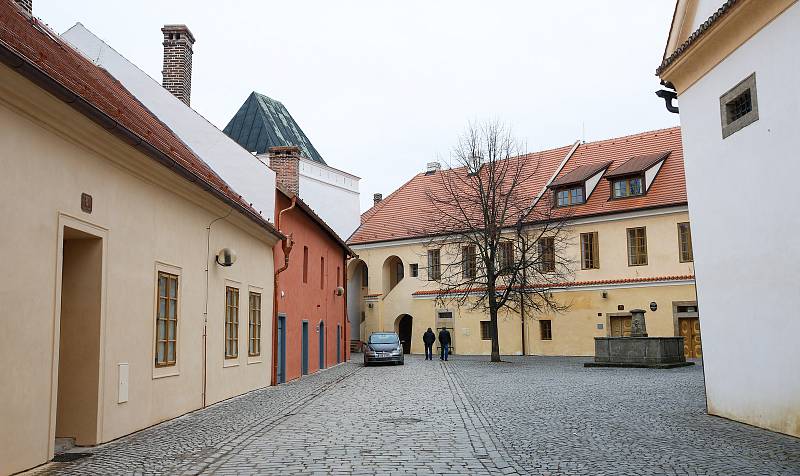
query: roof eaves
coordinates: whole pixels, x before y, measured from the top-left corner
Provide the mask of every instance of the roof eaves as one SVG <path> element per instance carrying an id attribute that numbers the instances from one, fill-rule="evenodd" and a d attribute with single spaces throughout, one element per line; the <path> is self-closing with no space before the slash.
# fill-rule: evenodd
<path id="1" fill-rule="evenodd" d="M 91 120 L 109 132 L 151 158 L 174 171 L 189 181 L 196 184 L 204 190 L 238 211 L 278 239 L 286 238 L 274 226 L 254 211 L 244 206 L 210 183 L 200 174 L 193 171 L 168 155 L 127 127 L 108 115 L 86 99 L 51 76 L 0 38 L 0 61 Z M 31 18 L 31 26 L 46 34 L 62 48 L 71 48 L 37 19 Z M 108 75 L 101 67 L 97 69 Z M 112 80 L 119 83 L 116 79 L 109 75 Z M 161 122 L 156 116 L 152 117 Z"/>
<path id="2" fill-rule="evenodd" d="M 737 2 L 737 0 L 728 0 L 703 23 L 668 57 L 663 60 L 661 64 L 656 70 L 655 74 L 658 76 L 680 57 L 712 27 L 717 22 L 728 13 Z"/>
<path id="3" fill-rule="evenodd" d="M 287 198 L 289 199 L 296 198 L 296 204 L 332 238 L 336 241 L 349 256 L 353 258 L 357 258 L 358 254 L 348 246 L 348 244 L 320 217 L 297 195 L 290 192 L 280 185 L 276 184 L 276 190 Z"/>

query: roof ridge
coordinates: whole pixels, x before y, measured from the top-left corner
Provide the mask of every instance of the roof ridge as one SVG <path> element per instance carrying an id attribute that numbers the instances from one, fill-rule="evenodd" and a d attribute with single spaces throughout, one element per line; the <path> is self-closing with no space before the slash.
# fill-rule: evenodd
<path id="1" fill-rule="evenodd" d="M 611 142 L 611 143 L 634 138 L 638 138 L 653 135 L 664 132 L 680 131 L 680 125 L 663 128 L 627 135 L 587 142 L 580 144 L 583 146 L 593 146 Z"/>

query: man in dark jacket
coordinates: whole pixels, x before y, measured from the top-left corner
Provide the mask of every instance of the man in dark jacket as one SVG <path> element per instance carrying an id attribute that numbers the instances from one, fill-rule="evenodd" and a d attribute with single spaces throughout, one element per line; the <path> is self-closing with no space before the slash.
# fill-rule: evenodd
<path id="1" fill-rule="evenodd" d="M 423 335 L 423 341 L 425 346 L 425 350 L 426 360 L 432 360 L 432 346 L 436 339 L 436 337 L 431 328 L 428 328 L 426 332 Z"/>
<path id="2" fill-rule="evenodd" d="M 451 336 L 448 330 L 444 327 L 440 330 L 438 338 L 440 345 L 441 349 L 440 360 L 448 361 L 449 348 L 451 343 Z"/>

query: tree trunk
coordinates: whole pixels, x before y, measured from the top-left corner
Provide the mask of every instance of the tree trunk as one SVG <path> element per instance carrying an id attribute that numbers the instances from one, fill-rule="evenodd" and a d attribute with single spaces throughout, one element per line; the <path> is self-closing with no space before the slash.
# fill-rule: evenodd
<path id="1" fill-rule="evenodd" d="M 498 329 L 497 308 L 495 302 L 494 304 L 494 299 L 492 299 L 492 303 L 490 309 L 490 325 L 492 346 L 491 353 L 491 362 L 501 362 L 500 356 L 499 345 L 499 336 Z"/>

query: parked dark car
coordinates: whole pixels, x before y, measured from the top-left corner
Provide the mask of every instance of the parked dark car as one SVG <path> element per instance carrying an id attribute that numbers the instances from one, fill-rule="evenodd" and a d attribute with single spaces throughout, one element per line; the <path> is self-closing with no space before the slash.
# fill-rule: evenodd
<path id="1" fill-rule="evenodd" d="M 364 346 L 364 365 L 367 366 L 373 363 L 381 363 L 383 362 L 404 365 L 404 360 L 403 347 L 400 341 L 398 334 L 393 332 L 380 332 L 376 333 L 372 333 Z"/>

